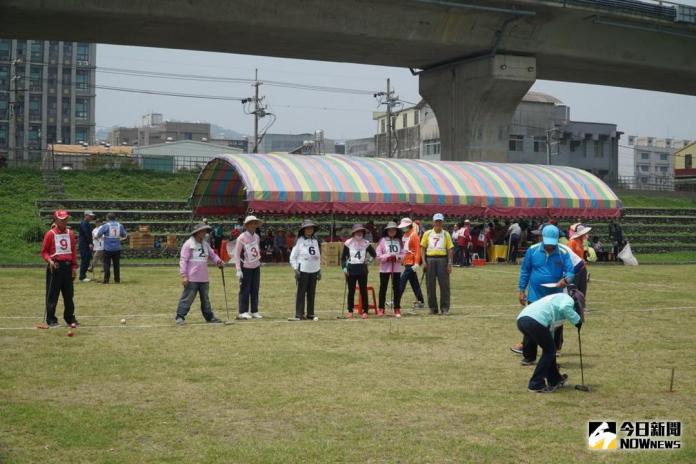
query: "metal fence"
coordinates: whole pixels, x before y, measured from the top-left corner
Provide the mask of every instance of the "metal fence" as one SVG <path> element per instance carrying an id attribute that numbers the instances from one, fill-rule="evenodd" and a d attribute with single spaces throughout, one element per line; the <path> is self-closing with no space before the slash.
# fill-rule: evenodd
<path id="1" fill-rule="evenodd" d="M 133 170 L 144 170 L 164 172 L 171 172 L 199 171 L 216 155 L 180 154 L 154 155 L 144 155 L 138 154 L 130 155 L 75 153 L 61 153 L 48 150 L 22 150 L 15 153 L 0 153 L 0 167 L 54 170 L 93 170 L 110 169 Z"/>
<path id="2" fill-rule="evenodd" d="M 677 2 L 673 2 L 662 0 L 554 0 L 564 5 L 575 5 L 593 8 L 600 8 L 608 11 L 615 12 L 619 11 L 634 15 L 671 21 L 684 22 L 691 23 L 696 22 L 696 8 L 692 6 Z"/>
<path id="3" fill-rule="evenodd" d="M 653 178 L 646 179 L 642 177 L 624 176 L 620 176 L 612 179 L 603 179 L 609 186 L 616 189 L 654 191 L 679 191 L 696 192 L 696 184 L 681 183 L 673 177 Z"/>

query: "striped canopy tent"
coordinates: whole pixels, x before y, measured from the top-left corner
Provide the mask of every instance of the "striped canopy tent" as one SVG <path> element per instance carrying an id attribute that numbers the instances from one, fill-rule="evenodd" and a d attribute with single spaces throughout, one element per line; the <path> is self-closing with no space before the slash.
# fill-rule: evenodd
<path id="1" fill-rule="evenodd" d="M 350 157 L 339 155 L 295 155 L 275 153 L 267 154 L 227 155 L 216 157 L 207 164 L 197 179 L 191 198 L 195 212 L 200 215 L 242 214 L 250 209 L 256 212 L 290 215 L 313 214 L 386 214 L 395 215 L 404 214 L 427 215 L 438 211 L 446 214 L 485 217 L 539 217 L 546 216 L 590 218 L 620 216 L 622 204 L 612 190 L 597 177 L 583 170 L 568 167 L 480 162 L 458 162 Z"/>

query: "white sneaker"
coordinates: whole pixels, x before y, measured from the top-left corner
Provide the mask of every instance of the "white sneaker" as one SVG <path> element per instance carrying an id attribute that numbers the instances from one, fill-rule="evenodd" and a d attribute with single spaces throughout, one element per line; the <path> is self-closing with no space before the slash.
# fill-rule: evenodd
<path id="1" fill-rule="evenodd" d="M 241 313 L 236 317 L 239 319 L 243 319 L 248 320 L 252 318 L 251 314 L 248 312 L 244 312 L 246 313 Z"/>
<path id="2" fill-rule="evenodd" d="M 263 317 L 260 313 L 256 312 L 257 313 L 251 313 L 251 317 L 255 319 L 262 319 Z"/>
<path id="3" fill-rule="evenodd" d="M 89 278 L 85 278 L 80 281 L 82 282 L 89 282 L 92 280 Z"/>

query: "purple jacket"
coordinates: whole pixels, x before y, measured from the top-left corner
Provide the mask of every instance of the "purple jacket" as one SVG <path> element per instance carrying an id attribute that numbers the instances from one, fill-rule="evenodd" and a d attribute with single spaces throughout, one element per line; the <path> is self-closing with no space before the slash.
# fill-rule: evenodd
<path id="1" fill-rule="evenodd" d="M 182 246 L 180 256 L 180 272 L 181 276 L 187 278 L 188 281 L 193 282 L 204 283 L 209 281 L 208 272 L 208 261 L 212 262 L 216 265 L 222 261 L 206 240 L 201 243 L 195 241 L 194 237 L 190 237 Z"/>
<path id="2" fill-rule="evenodd" d="M 388 237 L 383 237 L 378 244 L 376 251 L 377 259 L 380 264 L 380 273 L 388 273 L 392 272 L 397 273 L 401 273 L 403 269 L 401 264 L 405 253 L 402 247 L 402 241 L 397 238 L 391 239 Z M 389 261 L 390 256 L 395 256 L 397 261 Z"/>

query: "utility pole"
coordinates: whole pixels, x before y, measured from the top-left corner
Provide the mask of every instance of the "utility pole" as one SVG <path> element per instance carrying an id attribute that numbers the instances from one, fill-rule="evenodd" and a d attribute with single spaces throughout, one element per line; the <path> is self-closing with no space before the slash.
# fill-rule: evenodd
<path id="1" fill-rule="evenodd" d="M 372 95 L 376 98 L 381 97 L 385 97 L 383 101 L 381 98 L 378 105 L 387 105 L 386 113 L 387 115 L 386 132 L 387 148 L 386 154 L 388 159 L 392 157 L 392 133 L 394 130 L 392 111 L 393 107 L 398 104 L 398 96 L 395 96 L 390 84 L 390 80 L 388 77 L 387 82 L 387 87 L 386 92 L 378 92 Z"/>
<path id="2" fill-rule="evenodd" d="M 391 105 L 389 99 L 391 95 L 390 83 L 390 79 L 387 77 L 387 93 L 386 91 L 387 97 L 387 158 L 392 158 L 392 118 Z"/>
<path id="3" fill-rule="evenodd" d="M 259 132 L 259 120 L 268 115 L 273 116 L 272 113 L 266 112 L 266 107 L 262 103 L 264 97 L 259 97 L 259 88 L 262 83 L 258 79 L 258 69 L 255 69 L 255 78 L 252 85 L 255 89 L 253 97 L 245 98 L 240 101 L 244 106 L 245 110 L 245 114 L 253 114 L 254 118 L 254 134 L 252 146 L 250 147 L 252 153 L 258 153 L 259 143 L 260 145 Z M 254 107 L 250 108 L 246 105 L 252 104 L 252 102 Z"/>
<path id="4" fill-rule="evenodd" d="M 551 146 L 552 140 L 554 137 L 556 130 L 557 129 L 554 127 L 547 130 L 546 131 L 546 165 L 551 165 Z"/>
<path id="5" fill-rule="evenodd" d="M 260 84 L 258 80 L 258 69 L 255 69 L 255 79 L 254 83 L 255 91 L 254 101 L 255 105 L 254 114 L 254 144 L 253 153 L 258 153 L 258 146 L 259 142 L 258 135 L 259 108 L 259 86 Z"/>

